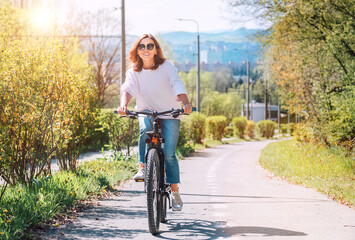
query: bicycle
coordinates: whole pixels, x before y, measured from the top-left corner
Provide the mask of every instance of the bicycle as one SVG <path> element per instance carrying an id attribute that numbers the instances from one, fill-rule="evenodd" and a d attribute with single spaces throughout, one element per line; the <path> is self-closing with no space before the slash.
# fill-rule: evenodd
<path id="1" fill-rule="evenodd" d="M 169 115 L 175 118 L 182 114 L 186 115 L 182 109 L 169 109 L 171 110 L 159 112 L 150 110 L 142 111 L 131 111 L 127 110 L 126 115 L 120 117 L 128 117 L 135 120 L 140 115 L 153 116 L 152 131 L 147 131 L 148 138 L 146 140 L 145 171 L 144 188 L 147 194 L 147 200 L 148 222 L 149 230 L 152 235 L 155 235 L 159 233 L 159 229 L 160 223 L 163 223 L 167 221 L 167 207 L 172 208 L 171 199 L 171 186 L 165 182 L 164 146 L 165 140 L 162 136 L 160 123 L 159 120 L 159 116 L 165 115 L 165 116 Z"/>

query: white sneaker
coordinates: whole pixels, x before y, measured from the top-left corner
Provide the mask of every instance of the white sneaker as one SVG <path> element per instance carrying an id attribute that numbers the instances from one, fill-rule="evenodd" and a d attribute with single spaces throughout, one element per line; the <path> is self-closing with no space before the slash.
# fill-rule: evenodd
<path id="1" fill-rule="evenodd" d="M 139 168 L 138 172 L 134 175 L 133 180 L 137 180 L 136 181 L 140 180 L 144 180 L 144 168 Z"/>
<path id="2" fill-rule="evenodd" d="M 183 202 L 179 194 L 179 192 L 175 191 L 177 192 L 173 192 L 171 193 L 172 201 L 172 210 L 175 211 L 180 211 L 182 210 Z"/>

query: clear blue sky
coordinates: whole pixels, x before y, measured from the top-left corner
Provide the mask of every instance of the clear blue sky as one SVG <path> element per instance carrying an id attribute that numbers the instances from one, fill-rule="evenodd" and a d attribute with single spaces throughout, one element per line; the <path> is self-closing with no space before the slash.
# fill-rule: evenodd
<path id="1" fill-rule="evenodd" d="M 226 9 L 226 5 L 223 0 L 137 0 L 125 0 L 126 14 L 126 32 L 129 34 L 133 34 L 140 35 L 144 33 L 150 33 L 155 34 L 159 32 L 176 31 L 183 31 L 196 32 L 196 24 L 192 22 L 185 22 L 177 21 L 176 18 L 195 19 L 199 24 L 200 32 L 208 32 L 242 27 L 253 28 L 258 28 L 258 26 L 253 22 L 233 24 L 227 18 Z M 75 2 L 80 9 L 87 11 L 94 11 L 100 9 L 120 8 L 121 0 L 73 0 L 69 2 Z"/>

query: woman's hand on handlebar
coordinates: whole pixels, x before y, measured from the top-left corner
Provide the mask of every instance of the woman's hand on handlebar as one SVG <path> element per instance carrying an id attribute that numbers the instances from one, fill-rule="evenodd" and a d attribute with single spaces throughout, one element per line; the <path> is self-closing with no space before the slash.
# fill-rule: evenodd
<path id="1" fill-rule="evenodd" d="M 188 114 L 191 113 L 193 108 L 192 109 L 192 104 L 187 104 L 183 106 L 184 113 Z"/>
<path id="2" fill-rule="evenodd" d="M 118 107 L 116 111 L 117 111 L 118 114 L 122 115 L 126 115 L 127 109 L 127 107 L 125 106 L 122 106 Z"/>

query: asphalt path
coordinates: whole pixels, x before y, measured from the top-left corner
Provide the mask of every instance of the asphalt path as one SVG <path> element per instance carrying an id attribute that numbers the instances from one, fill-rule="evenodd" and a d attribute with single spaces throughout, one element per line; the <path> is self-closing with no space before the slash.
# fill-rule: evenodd
<path id="1" fill-rule="evenodd" d="M 262 149 L 271 141 L 259 141 L 228 144 L 202 150 L 180 162 L 181 180 L 180 191 L 184 204 L 183 211 L 179 212 L 168 211 L 168 222 L 160 226 L 160 234 L 153 236 L 148 231 L 146 207 L 146 196 L 143 190 L 143 185 L 130 180 L 121 185 L 115 195 L 102 201 L 77 215 L 73 222 L 55 227 L 46 232 L 43 239 L 137 239 L 141 240 L 146 239 L 253 239 L 282 240 L 287 239 L 306 240 L 355 240 L 355 210 L 333 201 L 317 191 L 274 178 L 265 170 L 259 166 L 258 161 Z"/>

